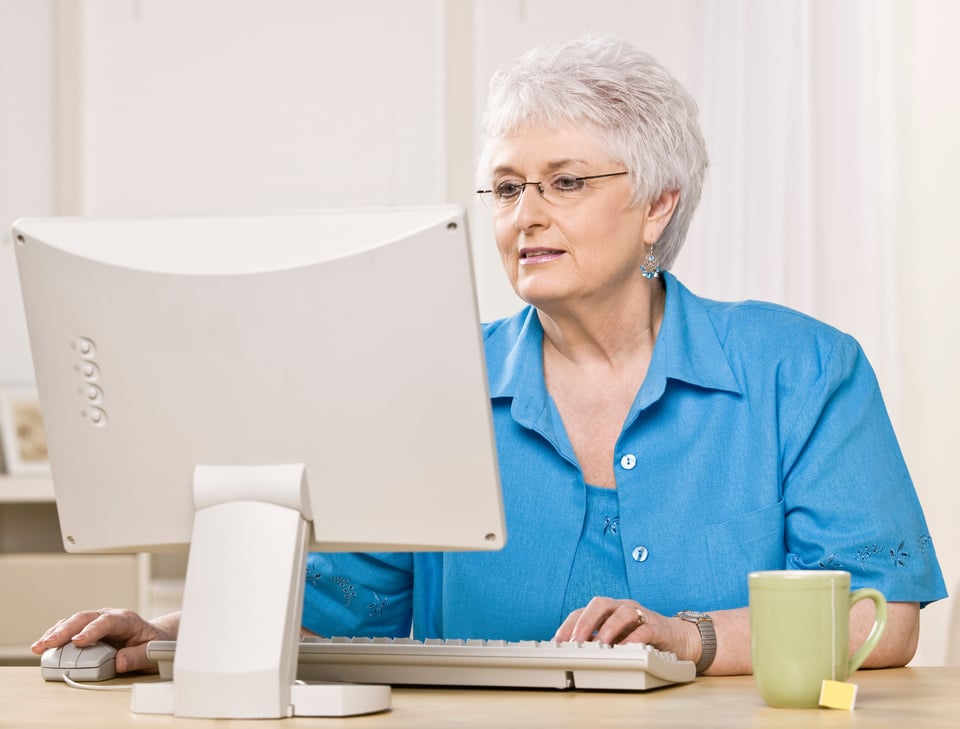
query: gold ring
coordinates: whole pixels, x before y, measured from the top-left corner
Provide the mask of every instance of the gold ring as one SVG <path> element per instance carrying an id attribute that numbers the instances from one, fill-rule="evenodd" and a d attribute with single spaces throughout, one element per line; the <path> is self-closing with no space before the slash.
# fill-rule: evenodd
<path id="1" fill-rule="evenodd" d="M 639 608 L 635 608 L 637 616 L 638 623 L 638 627 L 644 625 L 647 621 L 645 614 Z"/>

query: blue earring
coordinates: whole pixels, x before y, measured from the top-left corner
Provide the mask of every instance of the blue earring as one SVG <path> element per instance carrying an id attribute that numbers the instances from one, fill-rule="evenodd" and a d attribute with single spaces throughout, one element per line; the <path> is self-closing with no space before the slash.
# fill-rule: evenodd
<path id="1" fill-rule="evenodd" d="M 662 270 L 657 261 L 654 250 L 654 246 L 650 245 L 647 255 L 644 262 L 641 266 L 641 274 L 648 279 L 652 279 L 659 278 Z"/>

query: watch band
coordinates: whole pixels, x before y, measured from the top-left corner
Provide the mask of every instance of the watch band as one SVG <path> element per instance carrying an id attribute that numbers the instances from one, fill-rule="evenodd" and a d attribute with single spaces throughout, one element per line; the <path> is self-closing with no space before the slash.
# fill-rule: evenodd
<path id="1" fill-rule="evenodd" d="M 715 629 L 712 619 L 708 614 L 689 610 L 679 611 L 675 616 L 685 621 L 693 623 L 697 626 L 701 639 L 701 655 L 696 664 L 696 673 L 700 674 L 707 670 L 715 659 L 717 646 Z"/>

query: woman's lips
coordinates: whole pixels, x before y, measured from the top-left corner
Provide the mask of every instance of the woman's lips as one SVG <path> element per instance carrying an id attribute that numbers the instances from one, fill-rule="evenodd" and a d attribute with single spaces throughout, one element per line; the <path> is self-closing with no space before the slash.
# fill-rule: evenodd
<path id="1" fill-rule="evenodd" d="M 527 248 L 520 251 L 520 265 L 528 265 L 547 262 L 554 260 L 562 256 L 564 252 L 556 249 L 542 248 Z"/>

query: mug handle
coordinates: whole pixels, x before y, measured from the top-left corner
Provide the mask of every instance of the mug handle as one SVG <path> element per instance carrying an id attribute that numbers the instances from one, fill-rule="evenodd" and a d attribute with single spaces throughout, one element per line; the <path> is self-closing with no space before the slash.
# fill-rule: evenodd
<path id="1" fill-rule="evenodd" d="M 887 620 L 887 604 L 885 598 L 878 590 L 871 588 L 862 588 L 850 593 L 850 607 L 861 600 L 868 599 L 873 601 L 876 609 L 875 620 L 870 632 L 864 642 L 849 660 L 847 676 L 854 673 L 861 665 L 879 641 L 885 629 Z"/>

